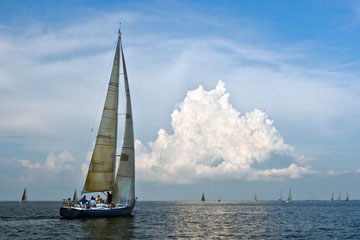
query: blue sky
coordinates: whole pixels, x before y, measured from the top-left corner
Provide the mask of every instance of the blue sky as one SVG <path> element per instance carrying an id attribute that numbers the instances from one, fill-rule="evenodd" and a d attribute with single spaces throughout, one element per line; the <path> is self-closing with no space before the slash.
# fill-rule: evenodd
<path id="1" fill-rule="evenodd" d="M 138 141 L 136 194 L 143 200 L 197 200 L 203 192 L 215 200 L 221 193 L 223 200 L 251 199 L 256 191 L 259 199 L 276 199 L 281 189 L 285 194 L 291 186 L 295 199 L 328 199 L 332 192 L 349 192 L 351 198 L 360 198 L 360 194 L 356 188 L 360 178 L 360 143 L 358 139 L 360 128 L 359 46 L 360 4 L 355 1 L 296 1 L 123 1 L 119 2 L 85 1 L 1 1 L 0 6 L 0 132 L 0 200 L 18 200 L 25 185 L 29 190 L 29 199 L 42 200 L 58 200 L 72 194 L 74 188 L 81 190 L 96 129 L 91 135 L 92 123 L 99 124 L 97 110 L 102 104 L 115 44 L 118 22 L 122 22 L 123 41 L 133 101 L 135 124 L 135 136 Z M 259 129 L 259 137 L 244 133 Z M 195 139 L 193 146 L 186 146 L 190 139 Z"/>

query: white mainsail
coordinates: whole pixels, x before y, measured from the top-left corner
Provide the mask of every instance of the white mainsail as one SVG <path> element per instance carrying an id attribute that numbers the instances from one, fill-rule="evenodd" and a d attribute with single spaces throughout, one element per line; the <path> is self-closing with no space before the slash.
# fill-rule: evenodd
<path id="1" fill-rule="evenodd" d="M 120 35 L 119 35 L 113 66 L 104 107 L 99 129 L 87 176 L 83 192 L 98 192 L 113 190 L 115 163 L 116 165 L 117 128 L 118 112 L 119 67 L 120 55 Z"/>
<path id="2" fill-rule="evenodd" d="M 126 97 L 126 107 L 125 128 L 121 154 L 117 174 L 114 185 L 112 202 L 115 203 L 126 202 L 132 205 L 135 200 L 135 163 L 134 140 L 133 123 L 131 103 L 127 72 L 126 67 L 125 60 L 122 47 L 121 49 L 122 61 L 124 76 L 124 81 Z"/>

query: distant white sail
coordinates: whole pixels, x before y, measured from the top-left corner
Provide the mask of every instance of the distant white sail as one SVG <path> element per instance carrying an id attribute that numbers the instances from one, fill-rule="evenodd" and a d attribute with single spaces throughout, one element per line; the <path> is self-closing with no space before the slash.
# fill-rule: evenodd
<path id="1" fill-rule="evenodd" d="M 135 163 L 134 140 L 133 121 L 130 94 L 127 72 L 126 67 L 125 60 L 122 48 L 121 47 L 122 62 L 124 74 L 124 81 L 126 97 L 126 106 L 125 125 L 125 129 L 120 160 L 116 177 L 113 190 L 113 195 L 112 202 L 115 203 L 126 202 L 130 203 L 135 201 Z"/>
<path id="2" fill-rule="evenodd" d="M 291 189 L 290 187 L 288 198 L 286 202 L 291 202 L 292 200 Z"/>
<path id="3" fill-rule="evenodd" d="M 342 201 L 341 198 L 341 193 L 340 191 L 338 197 L 337 202 L 341 202 Z"/>
<path id="4" fill-rule="evenodd" d="M 113 190 L 114 174 L 116 159 L 117 133 L 118 107 L 119 72 L 120 40 L 120 36 L 119 36 L 110 80 L 100 125 L 97 136 L 96 141 L 89 168 L 83 192 L 98 192 Z"/>
<path id="5" fill-rule="evenodd" d="M 280 198 L 277 200 L 280 202 L 284 201 L 283 200 L 282 191 L 280 191 Z"/>

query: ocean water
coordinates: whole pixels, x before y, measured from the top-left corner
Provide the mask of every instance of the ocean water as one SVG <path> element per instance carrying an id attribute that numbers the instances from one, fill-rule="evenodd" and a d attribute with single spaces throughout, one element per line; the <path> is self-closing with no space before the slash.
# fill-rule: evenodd
<path id="1" fill-rule="evenodd" d="M 264 201 L 252 202 L 248 201 L 232 202 L 184 202 L 138 201 L 132 216 L 127 217 L 88 219 L 76 219 L 72 220 L 62 219 L 59 214 L 60 202 L 29 202 L 25 203 L 13 202 L 0 202 L 0 239 L 360 239 L 360 201 L 352 201 L 339 203 L 326 201 L 295 201 L 291 203 L 279 203 L 275 201 Z"/>

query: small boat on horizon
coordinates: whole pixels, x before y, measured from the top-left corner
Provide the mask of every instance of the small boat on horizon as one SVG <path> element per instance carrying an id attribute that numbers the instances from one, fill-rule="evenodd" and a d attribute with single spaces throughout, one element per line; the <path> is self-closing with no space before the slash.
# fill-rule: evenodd
<path id="1" fill-rule="evenodd" d="M 331 197 L 330 201 L 333 202 L 334 200 L 333 195 L 333 191 Z"/>
<path id="2" fill-rule="evenodd" d="M 349 197 L 347 192 L 346 197 L 347 198 L 343 201 L 349 201 Z"/>
<path id="3" fill-rule="evenodd" d="M 82 193 L 101 193 L 108 192 L 108 201 L 106 205 L 102 200 L 97 202 L 93 200 L 86 204 L 72 203 L 70 199 L 60 208 L 60 216 L 67 218 L 94 217 L 111 217 L 132 215 L 136 200 L 135 195 L 135 161 L 134 142 L 133 119 L 128 79 L 125 61 L 121 39 L 121 32 L 119 30 L 114 59 L 104 106 L 95 144 L 86 179 Z M 124 116 L 125 125 L 120 158 L 116 174 L 117 139 L 118 131 L 119 104 L 120 74 L 124 77 L 125 111 Z M 122 61 L 122 73 L 120 73 L 121 63 Z M 77 197 L 74 192 L 74 198 Z"/>
<path id="4" fill-rule="evenodd" d="M 256 192 L 253 200 L 254 201 L 256 202 L 258 200 L 257 197 Z"/>
<path id="5" fill-rule="evenodd" d="M 281 192 L 280 190 L 280 199 L 279 197 L 278 202 L 283 202 L 282 190 Z"/>
<path id="6" fill-rule="evenodd" d="M 205 202 L 205 197 L 203 192 L 202 194 L 201 201 Z"/>
<path id="7" fill-rule="evenodd" d="M 219 196 L 219 197 L 217 201 L 217 202 L 221 202 L 220 195 Z"/>
<path id="8" fill-rule="evenodd" d="M 292 202 L 291 188 L 290 187 L 288 198 L 286 201 L 287 203 Z"/>
<path id="9" fill-rule="evenodd" d="M 339 202 L 343 201 L 341 199 L 341 193 L 340 191 L 338 197 L 337 202 L 341 203 Z"/>
<path id="10" fill-rule="evenodd" d="M 20 201 L 21 203 L 26 202 L 27 202 L 27 196 L 26 187 L 23 192 L 23 193 L 22 197 Z"/>

